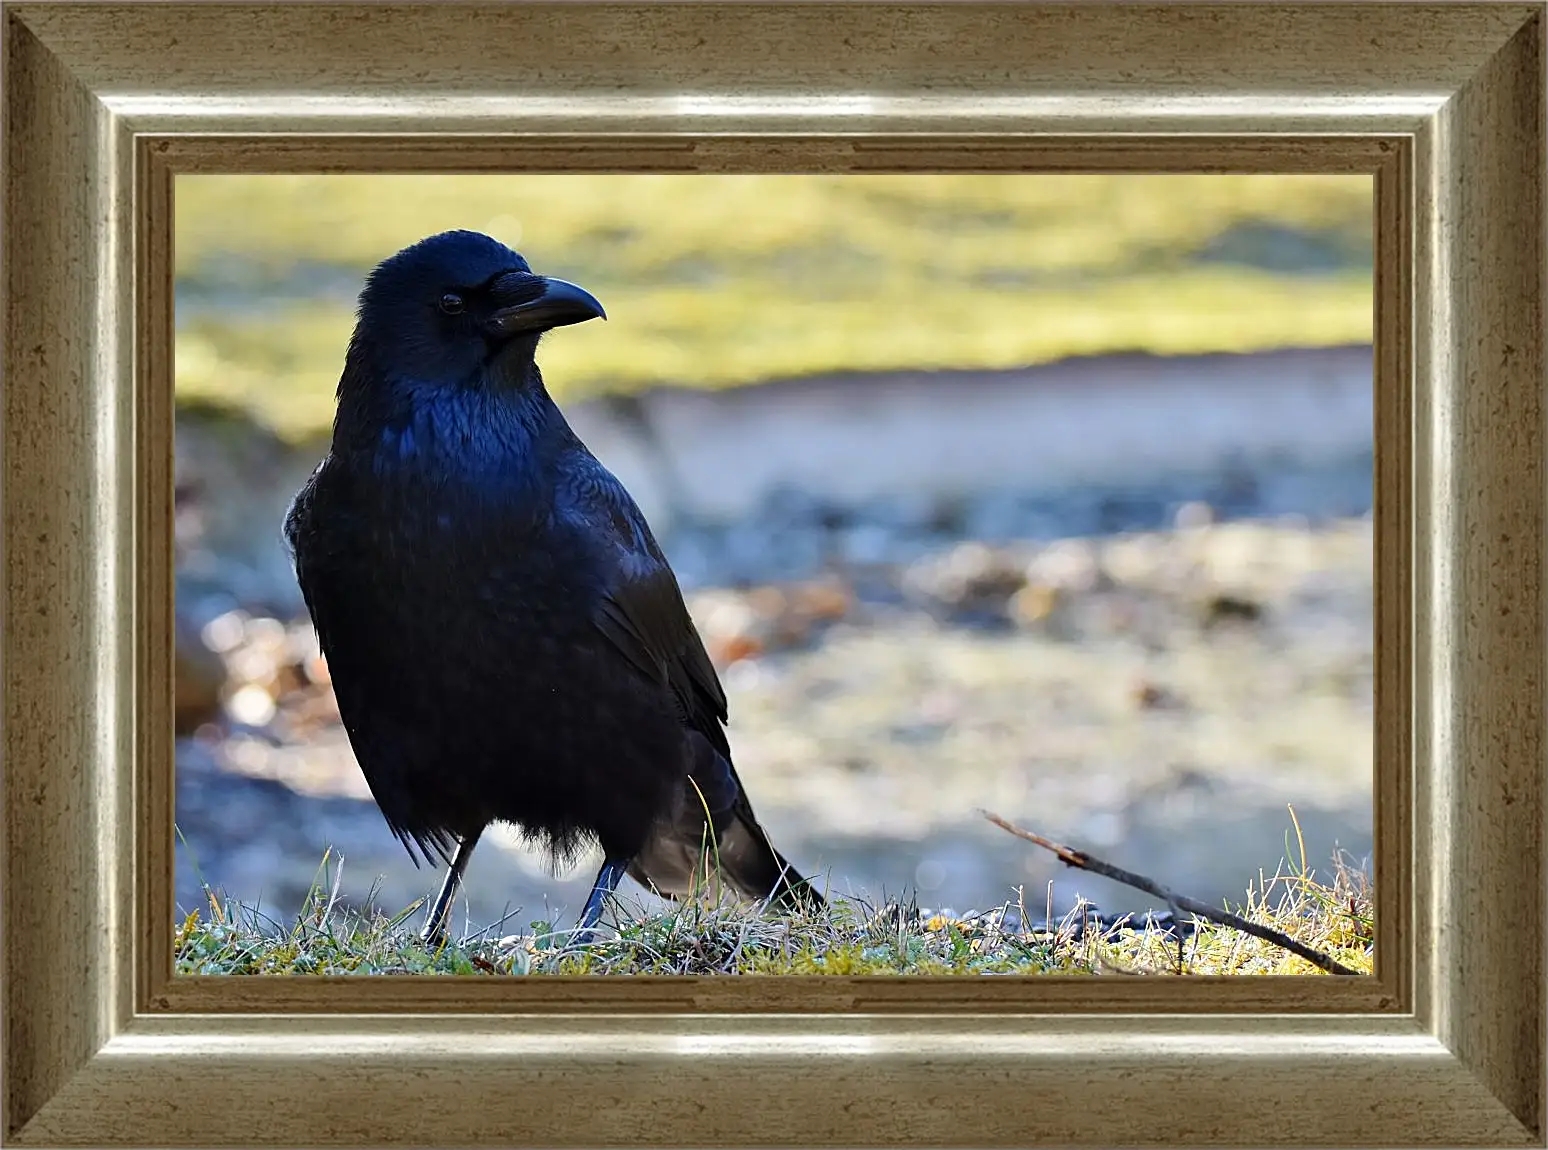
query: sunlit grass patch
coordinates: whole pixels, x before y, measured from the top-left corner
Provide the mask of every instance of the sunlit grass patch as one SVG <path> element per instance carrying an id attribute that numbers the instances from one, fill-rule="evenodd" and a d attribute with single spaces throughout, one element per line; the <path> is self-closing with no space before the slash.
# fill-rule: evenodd
<path id="1" fill-rule="evenodd" d="M 177 188 L 178 391 L 247 408 L 286 435 L 307 435 L 327 425 L 360 278 L 372 265 L 407 243 L 452 226 L 484 230 L 521 248 L 536 269 L 578 280 L 604 300 L 609 320 L 568 329 L 546 342 L 539 356 L 555 392 L 564 398 L 657 386 L 720 387 L 834 371 L 1007 368 L 1117 350 L 1172 354 L 1366 342 L 1372 337 L 1371 183 L 1368 177 L 1292 176 L 213 176 L 179 177 Z"/>
<path id="2" fill-rule="evenodd" d="M 1371 245 L 1371 179 L 1363 176 L 1263 175 L 619 175 L 369 176 L 365 175 L 179 176 L 177 183 L 176 275 L 187 282 L 254 286 L 283 282 L 301 264 L 362 270 L 398 248 L 435 231 L 459 227 L 483 230 L 527 253 L 535 265 L 643 282 L 709 280 L 721 266 L 758 261 L 777 276 L 806 261 L 857 277 L 887 265 L 919 273 L 999 270 L 1016 274 L 1118 271 L 1175 264 L 1202 257 L 1288 265 L 1307 260 L 1287 247 L 1275 258 L 1275 230 L 1319 236 L 1320 263 L 1367 264 Z"/>
<path id="3" fill-rule="evenodd" d="M 712 294 L 680 288 L 619 290 L 608 298 L 609 322 L 569 328 L 544 342 L 538 357 L 551 389 L 562 402 L 600 393 L 637 391 L 653 386 L 728 387 L 831 370 L 875 371 L 1015 368 L 1080 355 L 1129 350 L 1166 354 L 1245 351 L 1292 342 L 1313 331 L 1331 343 L 1354 343 L 1369 337 L 1369 277 L 1318 284 L 1283 280 L 1258 273 L 1207 271 L 1172 280 L 1146 277 L 1064 291 L 964 288 L 929 302 L 930 323 L 922 322 L 920 300 L 879 294 L 874 298 L 827 301 L 780 297 L 759 281 L 732 284 Z M 176 385 L 180 395 L 246 407 L 284 435 L 303 436 L 331 423 L 335 390 L 354 315 L 343 306 L 291 307 L 247 319 L 196 317 L 177 334 Z"/>

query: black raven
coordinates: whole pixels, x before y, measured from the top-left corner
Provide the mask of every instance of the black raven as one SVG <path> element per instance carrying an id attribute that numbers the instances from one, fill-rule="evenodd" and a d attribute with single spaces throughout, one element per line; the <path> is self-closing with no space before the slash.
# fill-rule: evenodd
<path id="1" fill-rule="evenodd" d="M 480 232 L 452 231 L 430 236 L 383 261 L 366 278 L 340 381 L 331 450 L 293 500 L 283 531 L 326 660 L 350 743 L 381 813 L 411 854 L 447 862 L 449 872 L 426 921 L 425 938 L 439 940 L 457 883 L 485 826 L 508 821 L 565 862 L 596 841 L 605 859 L 580 918 L 581 934 L 588 937 L 623 873 L 669 897 L 685 896 L 704 875 L 703 858 L 742 896 L 820 909 L 823 898 L 774 848 L 755 816 L 730 758 L 725 694 L 684 604 L 678 583 L 636 503 L 574 433 L 545 388 L 533 356 L 543 331 L 606 316 L 596 298 L 571 283 L 534 274 L 520 255 Z"/>

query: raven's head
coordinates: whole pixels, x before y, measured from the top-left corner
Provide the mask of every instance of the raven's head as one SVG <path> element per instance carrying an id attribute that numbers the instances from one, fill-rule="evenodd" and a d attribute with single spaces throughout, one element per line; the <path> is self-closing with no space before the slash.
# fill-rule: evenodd
<path id="1" fill-rule="evenodd" d="M 517 372 L 530 360 L 541 333 L 552 328 L 606 316 L 596 298 L 573 283 L 533 274 L 521 255 L 484 234 L 460 229 L 429 236 L 386 259 L 370 273 L 360 294 L 353 352 L 365 351 L 378 369 L 425 383 L 464 383 L 482 375 L 492 365 Z"/>

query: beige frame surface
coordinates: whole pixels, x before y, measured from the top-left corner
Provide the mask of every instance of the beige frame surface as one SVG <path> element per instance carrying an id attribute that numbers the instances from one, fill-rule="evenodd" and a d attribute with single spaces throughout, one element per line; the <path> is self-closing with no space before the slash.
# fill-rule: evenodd
<path id="1" fill-rule="evenodd" d="M 920 1144 L 1545 1145 L 1544 830 L 1544 13 L 1542 4 L 698 4 L 3 3 L 4 671 L 3 1137 L 19 1145 L 851 1145 Z M 170 924 L 171 194 L 176 172 L 412 170 L 916 170 L 1370 171 L 1377 181 L 1377 973 L 1359 979 L 172 979 Z"/>

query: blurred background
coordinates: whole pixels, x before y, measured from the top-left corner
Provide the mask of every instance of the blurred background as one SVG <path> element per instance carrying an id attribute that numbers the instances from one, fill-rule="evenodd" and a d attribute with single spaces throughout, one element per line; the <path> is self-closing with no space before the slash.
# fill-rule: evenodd
<path id="1" fill-rule="evenodd" d="M 547 382 L 579 434 L 631 489 L 661 538 L 729 693 L 734 756 L 762 821 L 790 859 L 837 891 L 968 912 L 1024 897 L 1029 911 L 1067 910 L 1078 892 L 1107 910 L 1145 909 L 1153 899 L 1061 865 L 978 818 L 981 807 L 1204 900 L 1233 899 L 1298 851 L 1287 806 L 1296 808 L 1310 864 L 1324 871 L 1336 846 L 1363 860 L 1372 846 L 1372 187 L 1366 176 L 178 176 L 176 191 L 178 905 L 199 906 L 201 880 L 284 921 L 295 914 L 330 849 L 342 901 L 398 911 L 436 887 L 386 829 L 353 760 L 279 532 L 286 504 L 327 449 L 336 383 L 363 274 L 402 246 L 447 227 L 481 229 L 602 299 L 610 320 L 553 332 L 538 352 Z M 455 922 L 475 929 L 517 910 L 517 922 L 578 912 L 598 860 L 556 877 L 512 835 L 491 834 L 473 860 Z"/>

